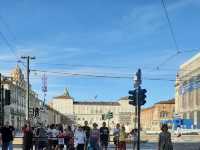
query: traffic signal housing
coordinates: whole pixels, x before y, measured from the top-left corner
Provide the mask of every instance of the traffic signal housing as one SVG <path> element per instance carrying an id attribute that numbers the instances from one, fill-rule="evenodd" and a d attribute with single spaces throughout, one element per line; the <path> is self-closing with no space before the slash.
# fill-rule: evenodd
<path id="1" fill-rule="evenodd" d="M 106 115 L 104 114 L 102 114 L 102 120 L 106 120 Z"/>
<path id="2" fill-rule="evenodd" d="M 137 91 L 135 90 L 130 90 L 129 92 L 130 96 L 128 97 L 129 101 L 130 99 L 129 104 L 135 106 L 137 105 L 136 99 L 137 101 Z"/>
<path id="3" fill-rule="evenodd" d="M 137 93 L 138 95 L 138 101 L 140 106 L 145 104 L 146 102 L 146 96 L 147 90 L 145 89 L 140 89 L 140 88 L 137 90 L 130 90 L 129 92 L 130 96 L 128 97 L 129 101 L 130 99 L 129 104 L 135 106 L 137 105 Z"/>
<path id="4" fill-rule="evenodd" d="M 146 96 L 147 90 L 145 89 L 140 89 L 139 92 L 139 97 L 140 105 L 144 105 L 146 102 Z"/>
<path id="5" fill-rule="evenodd" d="M 11 103 L 11 91 L 6 89 L 5 92 L 5 105 L 10 105 Z"/>
<path id="6" fill-rule="evenodd" d="M 39 115 L 39 108 L 37 106 L 35 109 L 35 117 L 38 117 Z"/>

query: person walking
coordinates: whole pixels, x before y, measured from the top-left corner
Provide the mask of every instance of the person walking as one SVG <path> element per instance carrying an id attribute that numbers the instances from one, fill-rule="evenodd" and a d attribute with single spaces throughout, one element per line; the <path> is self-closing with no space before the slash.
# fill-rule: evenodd
<path id="1" fill-rule="evenodd" d="M 75 140 L 76 150 L 84 150 L 84 148 L 86 140 L 86 134 L 81 126 L 80 125 L 75 133 L 74 138 L 75 136 Z"/>
<path id="2" fill-rule="evenodd" d="M 65 134 L 65 142 L 67 149 L 68 150 L 74 150 L 74 134 L 72 130 L 71 126 L 68 126 L 68 127 Z"/>
<path id="3" fill-rule="evenodd" d="M 106 122 L 103 122 L 103 124 L 101 128 L 100 129 L 100 139 L 101 149 L 103 150 L 103 149 L 107 150 L 109 139 L 109 130 L 107 126 L 106 128 Z"/>
<path id="4" fill-rule="evenodd" d="M 173 145 L 171 139 L 171 134 L 168 130 L 168 126 L 165 124 L 163 124 L 161 128 L 161 132 L 162 131 L 159 135 L 158 148 L 158 150 L 173 150 Z"/>
<path id="5" fill-rule="evenodd" d="M 30 122 L 29 122 L 26 124 L 25 125 L 22 130 L 24 135 L 23 138 L 23 150 L 32 150 L 33 142 L 33 132 Z"/>
<path id="6" fill-rule="evenodd" d="M 93 128 L 90 133 L 89 141 L 88 148 L 90 150 L 99 150 L 99 146 L 100 134 L 99 129 L 97 129 L 98 125 L 95 123 L 93 123 Z"/>
<path id="7" fill-rule="evenodd" d="M 90 134 L 91 129 L 90 128 L 88 125 L 88 121 L 85 121 L 84 123 L 83 130 L 85 131 L 86 137 L 85 147 L 86 147 L 87 149 L 88 145 Z"/>
<path id="8" fill-rule="evenodd" d="M 114 135 L 113 139 L 115 147 L 115 150 L 117 150 L 119 146 L 119 140 L 120 128 L 120 124 L 118 124 L 120 123 L 116 124 L 116 128 L 114 128 L 113 133 L 113 137 Z"/>
<path id="9" fill-rule="evenodd" d="M 135 150 L 137 145 L 137 129 L 133 129 L 130 134 L 131 136 L 131 137 L 133 144 L 133 149 Z"/>
<path id="10" fill-rule="evenodd" d="M 41 123 L 40 126 L 37 130 L 36 133 L 37 138 L 38 136 L 38 145 L 37 150 L 43 150 L 46 146 L 47 148 L 48 138 L 46 129 L 42 126 L 42 125 Z"/>
<path id="11" fill-rule="evenodd" d="M 6 122 L 4 126 L 2 127 L 0 131 L 2 142 L 2 150 L 7 150 L 9 148 L 12 150 L 13 148 L 12 143 L 15 129 L 14 128 L 14 127 L 9 125 L 9 122 Z"/>
<path id="12" fill-rule="evenodd" d="M 127 135 L 125 131 L 125 127 L 123 125 L 120 131 L 119 140 L 119 150 L 126 150 L 126 141 Z"/>

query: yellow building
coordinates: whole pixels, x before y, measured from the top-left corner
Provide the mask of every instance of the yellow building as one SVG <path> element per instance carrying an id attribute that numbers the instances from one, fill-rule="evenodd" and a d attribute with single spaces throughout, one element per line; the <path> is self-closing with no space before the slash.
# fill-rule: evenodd
<path id="1" fill-rule="evenodd" d="M 165 121 L 166 120 L 172 120 L 174 115 L 175 109 L 175 100 L 173 99 L 171 100 L 165 101 L 161 101 L 155 104 L 151 107 L 143 109 L 141 112 L 141 125 L 143 130 L 148 131 L 159 131 L 160 129 L 161 122 Z"/>
<path id="2" fill-rule="evenodd" d="M 193 123 L 194 127 L 196 127 L 200 128 L 200 53 L 199 53 L 190 59 L 182 65 L 181 64 L 180 69 L 177 75 L 175 86 L 176 94 L 175 92 L 176 108 L 176 114 L 185 119 L 191 119 Z"/>
<path id="3" fill-rule="evenodd" d="M 66 115 L 71 118 L 73 118 L 76 124 L 80 124 L 83 125 L 86 120 L 90 123 L 88 124 L 91 125 L 95 122 L 101 126 L 102 122 L 106 120 L 102 120 L 102 114 L 107 114 L 105 113 L 112 112 L 113 114 L 113 118 L 109 120 L 109 125 L 110 127 L 114 127 L 117 123 L 123 124 L 126 128 L 127 131 L 131 131 L 129 130 L 133 127 L 133 123 L 134 107 L 131 105 L 129 105 L 128 97 L 124 97 L 115 102 L 107 101 L 75 101 L 69 94 L 67 90 L 65 90 L 64 95 L 59 96 L 55 97 L 49 102 L 49 106 L 60 112 L 65 115 Z"/>

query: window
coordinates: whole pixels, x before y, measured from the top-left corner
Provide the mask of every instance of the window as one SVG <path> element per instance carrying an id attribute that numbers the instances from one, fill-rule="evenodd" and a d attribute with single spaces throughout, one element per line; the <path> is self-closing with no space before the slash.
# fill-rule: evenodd
<path id="1" fill-rule="evenodd" d="M 167 118 L 168 117 L 168 113 L 166 111 L 162 111 L 161 113 L 160 111 L 160 118 Z"/>

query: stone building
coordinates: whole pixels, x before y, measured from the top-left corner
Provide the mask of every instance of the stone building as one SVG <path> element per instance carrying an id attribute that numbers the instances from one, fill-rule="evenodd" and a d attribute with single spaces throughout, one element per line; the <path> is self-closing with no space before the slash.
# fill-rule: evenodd
<path id="1" fill-rule="evenodd" d="M 180 69 L 177 75 L 175 86 L 176 93 L 175 94 L 176 105 L 175 109 L 177 114 L 178 115 L 184 119 L 191 119 L 195 128 L 200 128 L 200 53 L 199 53 L 193 57 L 180 66 Z"/>
<path id="2" fill-rule="evenodd" d="M 10 93 L 10 103 L 9 105 L 5 105 L 3 109 L 0 106 L 0 112 L 1 110 L 0 117 L 1 121 L 4 120 L 4 124 L 8 120 L 14 127 L 19 129 L 23 126 L 25 122 L 26 116 L 25 112 L 27 103 L 26 102 L 26 82 L 23 75 L 22 71 L 18 65 L 17 64 L 16 68 L 11 71 L 11 76 L 8 77 L 4 76 L 1 77 L 1 84 L 3 85 L 3 89 L 2 93 L 4 93 L 2 98 L 4 103 L 5 103 L 6 99 L 5 98 L 5 92 L 7 89 Z M 59 112 L 47 106 L 43 106 L 43 101 L 39 99 L 37 93 L 32 90 L 30 84 L 30 100 L 29 105 L 30 111 L 29 109 L 30 120 L 32 121 L 33 125 L 39 122 L 46 124 L 56 123 L 60 123 L 67 119 L 68 118 Z M 35 117 L 33 115 L 33 108 L 39 108 L 39 116 Z M 2 114 L 2 110 L 4 110 L 4 115 Z M 2 104 L 2 100 L 0 103 Z"/>
<path id="3" fill-rule="evenodd" d="M 69 94 L 67 90 L 65 90 L 64 94 L 60 96 L 54 97 L 53 100 L 49 101 L 49 106 L 67 116 L 74 120 L 76 124 L 80 124 L 83 125 L 86 120 L 88 121 L 90 126 L 95 122 L 101 126 L 102 122 L 106 120 L 102 120 L 102 114 L 107 114 L 105 113 L 112 112 L 113 114 L 113 118 L 108 121 L 107 119 L 106 122 L 110 124 L 109 125 L 111 128 L 115 126 L 117 122 L 118 123 L 123 124 L 127 127 L 127 131 L 129 131 L 133 126 L 133 122 L 134 108 L 131 104 L 130 106 L 127 97 L 124 97 L 115 102 L 109 101 L 93 101 L 89 100 L 85 101 L 75 101 Z"/>
<path id="4" fill-rule="evenodd" d="M 8 105 L 4 106 L 4 122 L 7 121 L 9 121 L 13 126 L 17 128 L 21 128 L 24 124 L 25 118 L 26 98 L 26 82 L 23 75 L 22 71 L 18 65 L 17 65 L 15 69 L 11 71 L 11 76 L 9 77 L 2 76 L 2 79 L 1 79 L 4 90 L 9 90 L 10 92 L 10 105 Z M 39 106 L 39 102 L 40 102 L 37 94 L 32 90 L 30 90 L 30 109 L 36 106 Z"/>
<path id="5" fill-rule="evenodd" d="M 159 102 L 155 104 L 151 107 L 143 109 L 142 108 L 141 115 L 141 126 L 143 130 L 148 131 L 158 131 L 160 130 L 160 126 L 163 121 L 168 120 L 172 120 L 174 115 L 175 109 L 175 101 L 173 98 L 172 100 L 162 101 Z"/>

